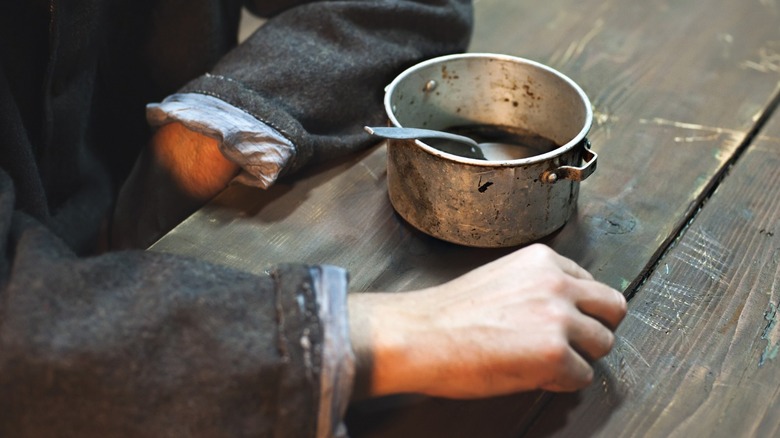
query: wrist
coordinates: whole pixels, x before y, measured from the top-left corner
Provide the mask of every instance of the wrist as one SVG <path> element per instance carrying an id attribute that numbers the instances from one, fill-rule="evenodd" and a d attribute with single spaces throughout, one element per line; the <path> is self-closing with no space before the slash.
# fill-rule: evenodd
<path id="1" fill-rule="evenodd" d="M 372 397 L 403 393 L 424 392 L 426 382 L 430 382 L 432 369 L 424 366 L 422 358 L 432 356 L 431 349 L 437 348 L 425 339 L 432 328 L 424 322 L 428 318 L 419 312 L 415 304 L 418 292 L 405 293 L 364 293 L 350 295 L 349 308 L 351 338 L 356 357 L 356 380 L 354 397 L 359 398 L 367 396 Z M 426 346 L 426 352 L 421 352 L 419 346 Z"/>
<path id="2" fill-rule="evenodd" d="M 166 171 L 173 183 L 177 186 L 187 195 L 197 200 L 208 200 L 226 187 L 229 182 L 239 171 L 239 166 L 227 159 L 219 150 L 219 144 L 217 140 L 191 130 L 178 122 L 172 122 L 159 127 L 152 138 L 151 145 L 154 158 L 159 165 Z"/>

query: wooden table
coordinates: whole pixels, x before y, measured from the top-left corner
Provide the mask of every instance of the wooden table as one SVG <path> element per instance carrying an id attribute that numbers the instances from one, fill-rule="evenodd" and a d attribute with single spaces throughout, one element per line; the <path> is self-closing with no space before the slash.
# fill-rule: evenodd
<path id="1" fill-rule="evenodd" d="M 619 329 L 615 351 L 597 363 L 596 383 L 584 391 L 566 395 L 538 392 L 474 401 L 397 397 L 355 405 L 347 416 L 353 437 L 679 436 L 780 436 L 780 429 L 780 181 L 780 93 L 780 3 L 776 0 L 666 0 L 641 2 L 625 0 L 476 0 L 477 25 L 470 51 L 504 53 L 536 60 L 558 69 L 580 84 L 592 100 L 596 120 L 589 136 L 599 157 L 599 170 L 582 184 L 578 211 L 567 225 L 544 242 L 588 268 L 599 279 L 623 291 L 630 298 L 628 315 Z M 330 263 L 350 269 L 353 290 L 407 290 L 442 282 L 509 251 L 457 247 L 420 234 L 394 215 L 386 194 L 384 145 L 349 159 L 313 169 L 266 192 L 233 186 L 154 245 L 151 250 L 188 254 L 258 273 L 274 262 Z"/>

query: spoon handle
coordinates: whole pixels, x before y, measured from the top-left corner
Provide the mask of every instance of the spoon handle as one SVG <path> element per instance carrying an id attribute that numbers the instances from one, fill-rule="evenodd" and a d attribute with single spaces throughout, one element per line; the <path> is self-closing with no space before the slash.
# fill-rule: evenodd
<path id="1" fill-rule="evenodd" d="M 370 134 L 389 139 L 420 139 L 425 138 L 434 139 L 444 139 L 466 144 L 476 147 L 479 144 L 471 138 L 447 132 L 433 130 L 420 128 L 390 127 L 369 127 L 367 126 L 363 128 Z"/>

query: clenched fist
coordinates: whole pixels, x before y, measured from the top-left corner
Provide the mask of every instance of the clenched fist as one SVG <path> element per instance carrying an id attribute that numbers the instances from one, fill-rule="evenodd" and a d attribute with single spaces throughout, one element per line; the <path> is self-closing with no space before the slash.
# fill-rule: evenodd
<path id="1" fill-rule="evenodd" d="M 439 286 L 413 292 L 385 294 L 352 294 L 349 303 L 352 342 L 358 359 L 358 375 L 369 384 L 358 391 L 373 395 L 410 392 L 453 398 L 477 398 L 530 390 L 573 391 L 588 385 L 593 377 L 591 362 L 606 355 L 614 343 L 614 331 L 627 312 L 626 300 L 619 292 L 597 281 L 580 266 L 543 245 L 537 244 L 522 249 Z"/>

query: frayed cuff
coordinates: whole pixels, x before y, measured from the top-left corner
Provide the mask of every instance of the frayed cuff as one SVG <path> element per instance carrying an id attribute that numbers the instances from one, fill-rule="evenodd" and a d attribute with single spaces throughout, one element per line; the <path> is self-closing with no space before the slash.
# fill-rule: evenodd
<path id="1" fill-rule="evenodd" d="M 229 159 L 240 166 L 244 170 L 236 179 L 239 183 L 264 188 L 268 188 L 274 183 L 295 155 L 295 147 L 291 142 L 275 129 L 260 121 L 251 115 L 215 97 L 197 93 L 180 93 L 171 95 L 161 102 L 147 105 L 146 115 L 148 123 L 154 127 L 175 121 L 183 124 L 189 129 L 218 140 L 221 152 Z"/>

